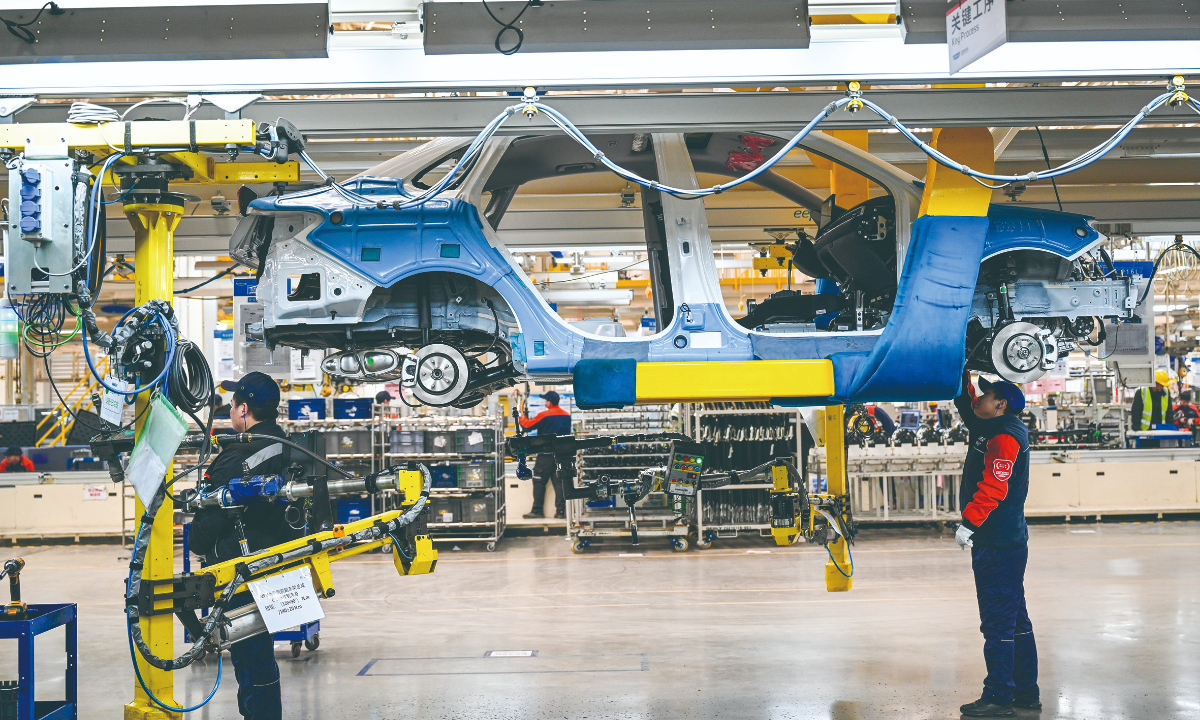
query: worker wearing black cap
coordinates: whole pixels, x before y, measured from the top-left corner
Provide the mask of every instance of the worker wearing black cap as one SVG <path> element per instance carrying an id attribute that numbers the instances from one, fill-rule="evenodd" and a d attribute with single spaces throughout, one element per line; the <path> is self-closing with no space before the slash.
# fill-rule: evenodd
<path id="1" fill-rule="evenodd" d="M 529 519 L 542 518 L 547 484 L 553 483 L 555 494 L 556 518 L 560 519 L 565 518 L 565 499 L 562 480 L 556 476 L 554 456 L 549 453 L 540 453 L 535 463 L 533 485 L 534 494 L 533 509 L 522 517 Z M 571 415 L 559 406 L 560 397 L 558 393 L 552 390 L 541 395 L 548 407 L 532 419 L 526 417 L 518 419 L 523 429 L 538 431 L 538 435 L 571 435 Z"/>
<path id="2" fill-rule="evenodd" d="M 991 382 L 979 377 L 980 396 L 975 396 L 969 372 L 963 371 L 963 390 L 954 402 L 970 436 L 959 495 L 963 521 L 955 536 L 960 548 L 971 547 L 987 674 L 981 699 L 960 707 L 962 714 L 969 717 L 1013 717 L 1015 708 L 1041 709 L 1040 692 L 1037 683 L 1037 650 L 1026 606 L 1023 582 L 1028 556 L 1028 531 L 1023 509 L 1028 490 L 1029 472 L 1028 433 L 1018 414 L 1026 407 L 1022 388 L 1008 381 Z"/>
<path id="3" fill-rule="evenodd" d="M 274 655 L 273 639 L 271 633 L 262 633 L 233 644 L 230 653 L 239 687 L 238 704 L 241 715 L 248 720 L 280 720 L 282 716 L 279 671 Z M 237 382 L 225 381 L 220 388 L 234 393 L 229 408 L 229 418 L 235 432 L 282 438 L 286 435 L 276 421 L 280 396 L 278 383 L 261 372 L 251 372 Z M 281 474 L 283 470 L 283 445 L 264 438 L 248 443 L 235 444 L 225 448 L 209 466 L 202 482 L 210 488 L 225 486 L 230 480 L 245 476 L 247 466 L 251 476 Z M 189 536 L 190 549 L 203 557 L 206 565 L 239 557 L 241 536 L 233 517 L 222 508 L 203 508 L 195 514 Z M 291 529 L 284 518 L 284 508 L 272 502 L 247 506 L 241 518 L 249 551 L 253 553 L 297 537 L 299 533 Z M 249 593 L 240 593 L 233 598 L 235 607 L 253 602 Z"/>
<path id="4" fill-rule="evenodd" d="M 35 467 L 31 460 L 23 455 L 22 447 L 14 446 L 8 448 L 5 452 L 4 460 L 0 462 L 0 472 L 35 472 Z"/>

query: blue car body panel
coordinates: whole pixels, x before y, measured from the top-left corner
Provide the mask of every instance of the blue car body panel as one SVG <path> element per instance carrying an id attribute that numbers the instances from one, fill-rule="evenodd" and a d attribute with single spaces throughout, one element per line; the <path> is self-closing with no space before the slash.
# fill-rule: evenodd
<path id="1" fill-rule="evenodd" d="M 677 312 L 671 325 L 651 338 L 595 338 L 571 329 L 557 316 L 504 255 L 486 239 L 478 210 L 459 198 L 435 198 L 417 207 L 402 210 L 354 207 L 333 190 L 325 187 L 280 197 L 259 198 L 250 204 L 254 210 L 267 213 L 304 211 L 320 214 L 324 220 L 308 233 L 308 241 L 384 288 L 423 272 L 446 271 L 471 276 L 496 289 L 507 302 L 520 324 L 520 334 L 512 339 L 515 357 L 530 375 L 569 375 L 580 359 L 631 360 L 638 362 L 830 358 L 834 364 L 836 395 L 831 398 L 779 398 L 779 404 L 826 404 L 830 402 L 905 401 L 956 395 L 965 353 L 965 330 L 981 260 L 1017 249 L 1036 249 L 1074 259 L 1101 238 L 1088 224 L 1086 216 L 1007 205 L 991 205 L 988 217 L 923 217 L 915 221 L 893 312 L 882 332 L 785 335 L 748 331 L 732 321 L 723 307 L 696 306 Z M 351 188 L 387 201 L 404 198 L 400 182 L 393 179 L 362 178 Z M 716 332 L 722 333 L 716 347 L 694 347 L 702 336 L 711 346 Z"/>

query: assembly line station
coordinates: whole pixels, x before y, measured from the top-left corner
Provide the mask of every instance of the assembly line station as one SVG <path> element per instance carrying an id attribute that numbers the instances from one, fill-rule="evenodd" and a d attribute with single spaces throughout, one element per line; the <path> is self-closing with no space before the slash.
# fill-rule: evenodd
<path id="1" fill-rule="evenodd" d="M 1032 717 L 1072 719 L 1200 718 L 1200 576 L 1200 365 L 1200 1 L 918 0 L 701 2 L 697 0 L 122 0 L 9 0 L 0 7 L 0 209 L 4 222 L 0 319 L 0 575 L 0 719 L 331 718 L 863 718 Z"/>

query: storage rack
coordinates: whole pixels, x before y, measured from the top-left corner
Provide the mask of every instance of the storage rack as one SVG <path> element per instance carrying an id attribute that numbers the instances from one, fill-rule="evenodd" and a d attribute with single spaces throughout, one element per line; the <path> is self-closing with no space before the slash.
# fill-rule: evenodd
<path id="1" fill-rule="evenodd" d="M 330 418 L 295 420 L 280 418 L 279 423 L 287 433 L 317 430 L 325 436 L 325 456 L 327 460 L 359 475 L 369 474 L 383 467 L 376 451 L 375 439 L 378 434 L 378 419 L 374 416 L 362 418 Z M 381 493 L 363 494 L 358 498 L 365 498 L 369 504 L 369 516 L 382 511 L 385 504 Z M 352 498 L 341 498 L 348 501 Z"/>
<path id="2" fill-rule="evenodd" d="M 631 534 L 627 507 L 619 495 L 602 503 L 575 499 L 566 502 L 567 532 L 574 551 L 579 554 L 593 543 L 608 538 L 630 538 Z M 603 474 L 613 479 L 635 479 L 641 469 L 667 464 L 669 445 L 666 441 L 627 443 L 617 447 L 580 451 L 577 455 L 577 466 L 580 480 L 592 480 Z M 575 414 L 577 434 L 581 436 L 667 432 L 672 422 L 670 405 L 649 405 L 626 411 L 580 411 Z M 676 551 L 688 550 L 687 525 L 678 523 L 664 492 L 648 494 L 637 506 L 638 538 L 659 537 L 668 538 Z"/>
<path id="3" fill-rule="evenodd" d="M 326 460 L 348 466 L 353 466 L 368 473 L 373 472 L 379 467 L 375 441 L 379 421 L 377 417 L 367 418 L 332 418 L 301 420 L 280 419 L 279 423 L 288 433 L 318 430 L 326 436 Z M 340 442 L 342 432 L 362 433 L 350 446 Z"/>
<path id="4" fill-rule="evenodd" d="M 418 460 L 427 464 L 437 477 L 443 473 L 442 467 L 475 468 L 478 462 L 480 478 L 457 477 L 455 487 L 435 487 L 431 489 L 429 531 L 433 542 L 485 542 L 487 551 L 494 551 L 506 528 L 506 510 L 504 486 L 504 418 L 497 415 L 473 416 L 403 415 L 402 408 L 384 407 L 376 408 L 378 422 L 377 449 L 383 467 L 400 464 L 407 460 Z M 427 433 L 438 433 L 446 442 L 448 452 L 432 451 L 436 446 L 427 443 Z M 466 502 L 472 506 L 471 517 L 480 519 L 464 520 Z M 473 432 L 484 436 L 480 442 L 469 443 Z M 481 487 L 465 487 L 464 482 L 482 482 Z M 482 445 L 481 451 L 467 451 L 473 445 Z M 487 478 L 483 468 L 489 468 L 491 477 Z"/>
<path id="5" fill-rule="evenodd" d="M 690 411 L 691 436 L 706 446 L 705 472 L 715 472 L 732 469 L 745 470 L 776 457 L 792 456 L 798 468 L 802 464 L 799 443 L 803 418 L 798 408 L 775 408 L 766 403 L 726 403 L 693 404 Z M 757 532 L 763 536 L 770 536 L 770 510 L 769 499 L 770 483 L 754 483 L 723 487 L 697 492 L 692 538 L 699 549 L 708 548 L 716 538 L 734 538 L 741 532 Z M 737 419 L 743 420 L 741 430 L 731 427 Z M 765 443 L 765 448 L 750 446 L 745 443 Z M 724 439 L 718 440 L 713 429 L 719 430 Z M 735 453 L 733 458 L 728 457 L 731 447 Z"/>

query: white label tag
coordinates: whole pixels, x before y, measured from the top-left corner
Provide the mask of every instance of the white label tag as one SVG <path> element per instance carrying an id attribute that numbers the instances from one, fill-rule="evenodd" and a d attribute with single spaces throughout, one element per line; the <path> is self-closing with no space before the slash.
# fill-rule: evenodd
<path id="1" fill-rule="evenodd" d="M 86 501 L 103 501 L 107 499 L 108 495 L 108 490 L 106 485 L 85 485 L 83 488 L 83 499 Z"/>
<path id="2" fill-rule="evenodd" d="M 122 424 L 125 395 L 105 389 L 102 399 L 100 417 L 105 421 L 118 426 Z M 126 383 L 109 374 L 105 380 L 106 385 L 115 389 L 122 390 L 128 389 Z"/>
<path id="3" fill-rule="evenodd" d="M 4 408 L 2 418 L 3 422 L 11 422 L 19 420 L 19 410 L 15 408 Z"/>
<path id="4" fill-rule="evenodd" d="M 440 435 L 434 437 L 433 443 L 435 447 L 442 448 L 446 446 L 447 442 L 445 437 Z"/>
<path id="5" fill-rule="evenodd" d="M 324 614 L 316 592 L 313 586 L 309 568 L 305 566 L 298 569 L 249 583 L 252 594 L 269 632 L 274 633 L 324 618 Z"/>
<path id="6" fill-rule="evenodd" d="M 468 444 L 473 445 L 477 445 L 483 443 L 483 437 L 482 433 L 476 431 L 468 434 L 467 440 Z"/>
<path id="7" fill-rule="evenodd" d="M 692 347 L 699 349 L 714 349 L 722 347 L 722 333 L 718 331 L 713 332 L 691 332 L 690 339 Z"/>

